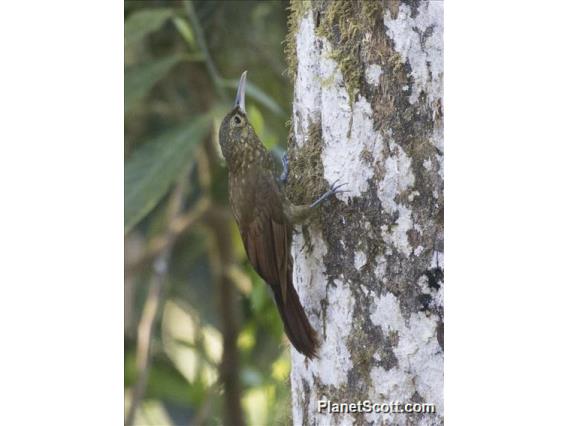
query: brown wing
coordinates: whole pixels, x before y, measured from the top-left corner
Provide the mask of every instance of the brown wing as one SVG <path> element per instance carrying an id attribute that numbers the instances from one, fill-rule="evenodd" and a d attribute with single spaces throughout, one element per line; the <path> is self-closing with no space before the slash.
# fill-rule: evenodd
<path id="1" fill-rule="evenodd" d="M 293 285 L 292 278 L 292 262 L 290 256 L 290 246 L 292 235 L 292 228 L 284 214 L 278 186 L 273 177 L 262 174 L 248 176 L 250 185 L 257 189 L 253 191 L 245 185 L 246 191 L 235 185 L 231 202 L 249 260 L 257 272 L 270 286 L 274 294 L 275 301 L 283 322 L 285 331 L 293 346 L 300 352 L 310 358 L 316 357 L 319 344 L 318 338 L 308 319 Z M 242 179 L 239 183 L 244 184 Z"/>
<path id="2" fill-rule="evenodd" d="M 282 300 L 286 303 L 288 276 L 291 235 L 292 230 L 283 213 L 282 204 L 277 184 L 271 176 L 261 176 L 257 177 L 264 180 L 256 184 L 257 190 L 252 205 L 249 209 L 250 214 L 243 218 L 240 225 L 241 236 L 248 256 L 251 263 L 259 275 L 272 287 L 273 291 L 278 291 L 282 296 Z"/>

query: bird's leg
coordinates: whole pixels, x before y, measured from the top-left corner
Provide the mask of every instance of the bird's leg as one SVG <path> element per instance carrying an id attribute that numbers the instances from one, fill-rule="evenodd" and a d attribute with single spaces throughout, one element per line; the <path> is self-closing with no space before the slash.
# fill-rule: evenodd
<path id="1" fill-rule="evenodd" d="M 350 192 L 346 190 L 339 190 L 343 186 L 347 184 L 345 183 L 337 185 L 338 181 L 337 179 L 332 185 L 329 191 L 326 192 L 310 205 L 302 205 L 298 206 L 288 203 L 284 206 L 284 212 L 286 216 L 290 223 L 294 224 L 298 224 L 304 222 L 312 213 L 315 209 L 330 197 L 338 193 Z"/>
<path id="2" fill-rule="evenodd" d="M 289 172 L 288 161 L 288 157 L 287 153 L 284 153 L 281 159 L 282 163 L 282 167 L 283 169 L 282 173 L 279 178 L 281 184 L 286 184 L 288 179 Z"/>

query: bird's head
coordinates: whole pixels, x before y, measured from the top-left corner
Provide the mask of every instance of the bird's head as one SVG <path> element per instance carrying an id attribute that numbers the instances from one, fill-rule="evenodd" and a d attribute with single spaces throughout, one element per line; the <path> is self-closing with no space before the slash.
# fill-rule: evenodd
<path id="1" fill-rule="evenodd" d="M 243 149 L 250 141 L 256 137 L 254 130 L 248 120 L 245 105 L 245 94 L 247 70 L 241 76 L 237 91 L 236 97 L 233 109 L 226 115 L 221 124 L 219 134 L 219 140 L 223 154 L 227 162 L 230 163 L 235 153 Z"/>

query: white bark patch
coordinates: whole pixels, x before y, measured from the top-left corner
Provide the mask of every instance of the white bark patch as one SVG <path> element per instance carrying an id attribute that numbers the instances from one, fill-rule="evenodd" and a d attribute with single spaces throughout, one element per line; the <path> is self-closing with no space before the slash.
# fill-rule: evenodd
<path id="1" fill-rule="evenodd" d="M 393 142 L 389 142 L 391 154 L 384 162 L 385 175 L 379 184 L 377 194 L 381 202 L 384 209 L 391 214 L 398 212 L 398 218 L 394 227 L 382 229 L 382 236 L 386 242 L 392 243 L 399 251 L 407 256 L 411 255 L 412 249 L 409 243 L 407 232 L 414 227 L 411 215 L 411 210 L 402 204 L 397 203 L 395 199 L 397 195 L 413 186 L 415 182 L 415 178 L 411 166 L 411 159 L 400 146 Z"/>
<path id="2" fill-rule="evenodd" d="M 444 176 L 443 177 L 444 161 L 444 157 L 436 154 L 436 158 L 438 162 L 439 167 L 438 169 L 438 173 L 441 179 L 443 180 Z"/>
<path id="3" fill-rule="evenodd" d="M 355 251 L 354 256 L 354 265 L 357 270 L 360 270 L 367 262 L 367 258 L 366 253 L 358 250 L 359 251 Z"/>
<path id="4" fill-rule="evenodd" d="M 438 268 L 444 269 L 444 253 L 439 251 L 434 251 L 431 262 L 431 268 L 440 267 Z"/>
<path id="5" fill-rule="evenodd" d="M 409 99 L 412 104 L 416 102 L 421 92 L 425 92 L 430 104 L 442 97 L 443 59 L 443 1 L 421 1 L 418 10 L 416 18 L 411 18 L 411 8 L 404 4 L 400 4 L 397 19 L 392 19 L 390 11 L 386 12 L 384 20 L 388 35 L 394 42 L 396 51 L 400 54 L 403 60 L 409 62 L 414 83 L 413 89 Z"/>
<path id="6" fill-rule="evenodd" d="M 382 160 L 384 143 L 380 134 L 373 129 L 372 107 L 364 97 L 359 96 L 356 102 L 350 107 L 349 96 L 344 83 L 343 76 L 336 61 L 331 59 L 332 47 L 328 41 L 315 35 L 313 17 L 308 13 L 300 22 L 297 37 L 298 70 L 295 85 L 294 116 L 294 132 L 299 147 L 305 142 L 310 124 L 321 120 L 323 145 L 322 161 L 324 169 L 324 177 L 330 184 L 338 180 L 347 184 L 342 188 L 350 192 L 337 194 L 337 198 L 345 202 L 351 197 L 360 195 L 368 189 L 368 180 L 374 176 L 374 163 Z M 371 82 L 378 80 L 382 71 L 378 65 L 370 66 L 368 77 Z"/>
<path id="7" fill-rule="evenodd" d="M 318 354 L 319 358 L 304 363 L 305 357 L 294 350 L 292 351 L 293 367 L 300 366 L 302 367 L 293 369 L 292 375 L 293 387 L 295 379 L 302 378 L 312 383 L 315 372 L 324 385 L 339 387 L 347 381 L 347 374 L 353 366 L 346 342 L 351 332 L 354 303 L 354 299 L 347 283 L 340 280 L 334 280 L 335 288 L 329 293 L 326 317 L 332 319 L 326 325 L 326 335 L 324 340 L 322 333 L 324 328 L 315 327 L 320 335 L 321 346 Z"/>
<path id="8" fill-rule="evenodd" d="M 318 38 L 315 34 L 314 24 L 312 14 L 308 13 L 301 21 L 299 27 L 296 39 L 296 45 L 298 61 L 297 74 L 295 84 L 293 111 L 294 118 L 294 131 L 299 148 L 303 145 L 307 136 L 310 123 L 314 123 L 319 121 L 319 114 L 321 102 L 321 85 L 318 78 L 319 74 L 320 63 L 318 43 Z"/>
<path id="9" fill-rule="evenodd" d="M 329 423 L 323 422 L 320 424 L 332 424 L 340 426 L 350 426 L 354 424 L 355 424 L 355 419 L 352 415 L 348 414 L 343 414 L 338 418 L 336 419 L 334 423 L 330 422 Z M 333 415 L 337 417 L 337 413 Z"/>
<path id="10" fill-rule="evenodd" d="M 378 402 L 388 402 L 392 400 L 409 401 L 416 390 L 426 403 L 435 403 L 437 412 L 436 416 L 443 416 L 443 355 L 437 341 L 436 329 L 438 317 L 434 315 L 426 316 L 424 312 L 412 313 L 408 321 L 403 317 L 398 299 L 390 292 L 381 297 L 374 296 L 375 309 L 371 316 L 371 320 L 375 325 L 380 326 L 385 334 L 397 332 L 399 341 L 394 351 L 399 363 L 398 367 L 394 367 L 387 371 L 383 368 L 373 368 L 371 374 L 373 385 L 371 398 Z M 371 413 L 365 417 L 369 421 L 376 422 L 385 421 L 389 424 L 406 424 L 403 416 L 390 416 Z"/>
<path id="11" fill-rule="evenodd" d="M 331 319 L 326 324 L 326 335 L 324 341 L 321 305 L 321 301 L 327 297 L 326 288 L 327 284 L 325 268 L 323 259 L 327 252 L 327 248 L 320 233 L 315 230 L 312 233 L 312 251 L 308 255 L 301 250 L 305 243 L 301 231 L 296 234 L 293 241 L 292 252 L 294 256 L 294 283 L 300 299 L 312 325 L 319 335 L 321 342 L 321 346 L 318 354 L 320 358 L 309 361 L 302 355 L 292 348 L 292 370 L 291 374 L 294 424 L 302 424 L 301 402 L 306 398 L 304 394 L 303 381 L 307 382 L 312 389 L 313 379 L 316 375 L 324 385 L 340 386 L 347 382 L 347 373 L 353 366 L 346 342 L 351 332 L 353 315 L 354 299 L 347 283 L 340 280 L 334 280 L 335 288 L 329 293 L 326 317 Z M 317 401 L 312 391 L 309 403 L 311 413 L 315 413 L 317 409 Z"/>
<path id="12" fill-rule="evenodd" d="M 347 382 L 347 375 L 352 366 L 351 355 L 346 343 L 351 332 L 353 315 L 354 300 L 348 285 L 342 281 L 337 279 L 333 281 L 337 288 L 330 292 L 328 298 L 329 304 L 327 310 L 326 317 L 332 319 L 326 322 L 326 336 L 320 348 L 320 359 L 313 362 L 313 366 L 317 369 L 320 379 L 324 385 L 331 385 L 337 387 Z"/>
<path id="13" fill-rule="evenodd" d="M 436 122 L 433 131 L 431 142 L 442 154 L 444 152 L 443 133 L 443 127 L 440 121 Z M 442 160 L 444 158 L 441 156 L 437 155 L 438 160 Z M 443 178 L 442 174 L 441 177 Z"/>
<path id="14" fill-rule="evenodd" d="M 382 73 L 383 72 L 381 67 L 380 66 L 376 64 L 371 64 L 365 71 L 365 76 L 367 83 L 374 86 L 378 86 L 379 84 L 380 77 Z"/>
<path id="15" fill-rule="evenodd" d="M 411 159 L 400 146 L 393 142 L 389 143 L 391 154 L 384 162 L 385 171 L 385 175 L 383 179 L 379 184 L 377 195 L 381 201 L 383 207 L 388 213 L 392 214 L 401 207 L 395 202 L 395 198 L 400 192 L 404 191 L 413 186 L 415 182 L 415 178 L 412 172 L 411 163 Z"/>
<path id="16" fill-rule="evenodd" d="M 322 161 L 324 169 L 324 176 L 330 184 L 338 180 L 346 183 L 344 189 L 350 192 L 338 194 L 338 198 L 345 202 L 351 197 L 360 195 L 368 190 L 368 180 L 374 177 L 374 162 L 382 160 L 382 152 L 383 140 L 379 133 L 373 130 L 372 110 L 370 105 L 365 98 L 361 97 L 353 104 L 353 110 L 345 109 L 339 101 L 343 94 L 334 89 L 324 89 L 322 96 L 325 102 L 321 112 L 325 123 L 322 130 L 324 145 L 322 156 Z M 367 153 L 370 158 L 366 159 L 363 153 Z"/>
<path id="17" fill-rule="evenodd" d="M 387 371 L 380 367 L 373 367 L 371 371 L 370 377 L 375 388 L 373 392 L 372 401 L 379 403 L 389 403 L 398 401 L 403 402 L 411 400 L 414 388 L 411 377 L 407 375 L 401 375 L 399 369 L 393 368 Z M 365 415 L 366 421 L 375 424 L 402 425 L 408 425 L 405 419 L 405 415 L 397 414 L 389 414 L 369 413 Z"/>
<path id="18" fill-rule="evenodd" d="M 398 251 L 408 257 L 412 252 L 412 248 L 408 240 L 408 231 L 413 228 L 413 223 L 411 217 L 411 210 L 402 205 L 398 207 L 399 216 L 394 226 L 392 226 L 390 230 L 386 227 L 381 229 L 381 236 L 386 243 L 391 244 L 396 247 Z"/>
<path id="19" fill-rule="evenodd" d="M 387 262 L 386 257 L 381 255 L 377 258 L 376 265 L 374 272 L 376 277 L 378 281 L 383 280 L 386 274 Z"/>
<path id="20" fill-rule="evenodd" d="M 323 385 L 339 387 L 347 382 L 348 372 L 353 366 L 350 353 L 346 343 L 351 332 L 353 315 L 354 299 L 347 284 L 340 280 L 334 280 L 336 288 L 330 291 L 326 316 L 331 321 L 326 321 L 326 335 L 324 341 L 322 333 L 323 328 L 316 327 L 321 339 L 321 346 L 318 354 L 319 359 L 308 360 L 292 348 L 292 371 L 291 375 L 293 404 L 293 416 L 294 424 L 303 424 L 303 415 L 300 409 L 303 405 L 302 401 L 306 399 L 304 392 L 302 379 L 308 383 L 309 387 L 313 390 L 314 378 L 317 376 Z M 317 414 L 317 405 L 316 392 L 311 391 L 308 410 L 311 414 L 316 416 L 321 424 L 340 424 L 348 419 L 334 415 Z"/>
<path id="21" fill-rule="evenodd" d="M 305 243 L 302 232 L 298 232 L 294 236 L 292 244 L 292 253 L 294 260 L 293 281 L 301 302 L 312 325 L 317 332 L 321 335 L 322 325 L 318 314 L 320 310 L 319 302 L 326 296 L 325 266 L 323 260 L 328 250 L 320 234 L 312 233 L 312 252 L 309 256 L 302 250 Z M 313 388 L 313 374 L 305 366 L 305 357 L 299 354 L 295 349 L 291 347 L 292 359 L 291 382 L 294 424 L 302 424 L 302 401 L 307 397 L 304 393 L 303 380 L 307 382 L 309 387 Z M 311 394 L 310 407 L 317 404 L 313 391 Z"/>
<path id="22" fill-rule="evenodd" d="M 383 138 L 373 128 L 372 107 L 364 97 L 359 97 L 351 108 L 348 94 L 344 84 L 343 76 L 336 62 L 330 58 L 332 50 L 330 43 L 314 34 L 313 20 L 310 14 L 300 22 L 298 37 L 298 76 L 296 82 L 294 109 L 294 132 L 300 147 L 307 135 L 309 123 L 321 117 L 323 145 L 322 161 L 324 169 L 324 177 L 330 184 L 338 180 L 347 184 L 344 188 L 350 192 L 337 194 L 337 198 L 347 203 L 348 197 L 359 196 L 368 189 L 368 180 L 374 176 L 374 164 L 382 159 Z M 376 68 L 372 77 L 380 74 Z"/>
<path id="23" fill-rule="evenodd" d="M 326 289 L 327 281 L 325 277 L 326 273 L 325 266 L 323 260 L 328 251 L 327 245 L 325 243 L 321 234 L 321 230 L 315 228 L 311 232 L 311 253 L 306 253 L 305 241 L 302 232 L 297 228 L 292 243 L 292 251 L 294 266 L 293 274 L 294 278 L 294 285 L 310 321 L 316 330 L 320 327 L 318 314 L 321 308 L 319 302 L 326 297 Z"/>

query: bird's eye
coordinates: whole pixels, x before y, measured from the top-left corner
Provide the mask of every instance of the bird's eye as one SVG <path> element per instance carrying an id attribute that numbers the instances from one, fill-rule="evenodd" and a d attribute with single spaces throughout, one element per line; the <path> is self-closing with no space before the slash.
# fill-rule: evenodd
<path id="1" fill-rule="evenodd" d="M 236 125 L 240 125 L 242 121 L 240 117 L 239 116 L 235 116 L 233 120 Z"/>

